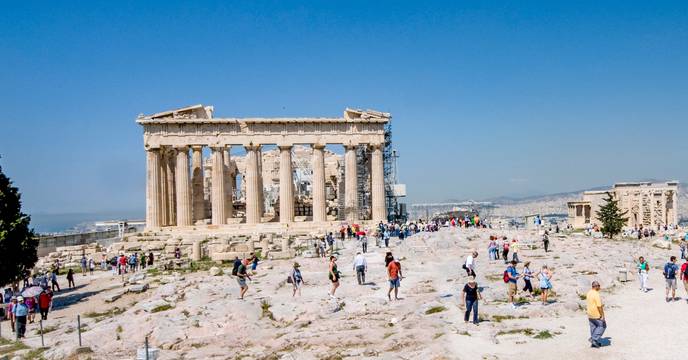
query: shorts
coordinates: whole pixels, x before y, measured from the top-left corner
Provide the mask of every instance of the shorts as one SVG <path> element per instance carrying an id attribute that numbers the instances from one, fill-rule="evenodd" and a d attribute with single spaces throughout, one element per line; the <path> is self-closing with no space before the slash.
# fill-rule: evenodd
<path id="1" fill-rule="evenodd" d="M 676 290 L 677 286 L 677 279 L 673 278 L 675 279 L 666 279 L 666 289 L 669 289 Z"/>
<path id="2" fill-rule="evenodd" d="M 246 280 L 245 278 L 237 278 L 237 282 L 241 288 L 247 287 Z"/>
<path id="3" fill-rule="evenodd" d="M 684 281 L 684 283 L 683 281 L 684 287 L 687 293 L 688 293 L 688 281 Z"/>
<path id="4" fill-rule="evenodd" d="M 517 284 L 509 281 L 507 289 L 507 294 L 510 296 L 515 296 L 517 293 Z"/>
<path id="5" fill-rule="evenodd" d="M 333 277 L 335 278 L 331 277 L 328 279 L 330 279 L 332 283 L 337 283 L 339 281 L 339 277 L 337 276 L 338 277 Z"/>
<path id="6" fill-rule="evenodd" d="M 391 279 L 389 280 L 390 288 L 399 288 L 400 286 L 400 279 L 398 278 L 394 279 Z"/>

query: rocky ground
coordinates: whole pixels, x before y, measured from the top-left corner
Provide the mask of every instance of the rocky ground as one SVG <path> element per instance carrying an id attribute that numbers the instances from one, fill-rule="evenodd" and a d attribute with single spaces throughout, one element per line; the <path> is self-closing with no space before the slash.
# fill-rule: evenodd
<path id="1" fill-rule="evenodd" d="M 656 358 L 678 357 L 683 348 L 681 338 L 688 328 L 682 317 L 688 310 L 685 293 L 680 289 L 681 301 L 665 303 L 660 269 L 668 257 L 679 251 L 653 248 L 648 241 L 613 241 L 574 236 L 552 237 L 551 252 L 545 253 L 541 247 L 520 250 L 520 259 L 531 261 L 533 271 L 545 263 L 554 269 L 552 304 L 546 305 L 524 296 L 518 300 L 522 303 L 515 311 L 505 301 L 505 287 L 501 278 L 504 262 L 488 261 L 486 250 L 489 235 L 498 233 L 487 230 L 457 230 L 445 228 L 436 233 L 422 233 L 390 245 L 394 255 L 401 260 L 404 273 L 399 301 L 387 301 L 384 250 L 371 244 L 367 257 L 369 264 L 368 285 L 358 286 L 351 264 L 357 249 L 354 242 L 347 243 L 339 252 L 339 266 L 344 275 L 337 300 L 328 298 L 327 263 L 319 258 L 298 258 L 306 284 L 301 297 L 292 298 L 291 285 L 284 283 L 294 260 L 263 261 L 253 277 L 246 300 L 238 300 L 238 287 L 225 264 L 209 272 L 211 264 L 201 263 L 197 269 L 148 272 L 145 279 L 131 279 L 139 284 L 123 286 L 121 277 L 98 271 L 94 276 L 77 276 L 77 288 L 57 295 L 55 309 L 44 324 L 46 348 L 42 350 L 36 324 L 31 324 L 25 344 L 32 348 L 21 349 L 11 342 L 0 346 L 0 354 L 51 359 L 95 359 L 134 358 L 148 336 L 150 346 L 159 349 L 159 359 L 337 359 L 341 358 L 424 359 L 507 359 L 527 357 L 533 359 L 592 357 L 605 359 Z M 593 278 L 601 281 L 608 314 L 608 346 L 601 349 L 589 348 L 584 296 Z M 480 326 L 464 323 L 458 294 L 467 278 L 460 266 L 471 249 L 479 250 L 477 273 L 486 303 L 480 303 Z M 632 258 L 644 255 L 653 267 L 649 283 L 656 289 L 642 294 L 631 271 L 629 282 L 619 282 L 619 268 L 632 268 Z M 510 231 L 507 236 L 540 245 L 534 233 Z M 76 314 L 81 314 L 83 348 L 78 349 Z M 1 334 L 8 338 L 10 326 L 4 321 Z"/>

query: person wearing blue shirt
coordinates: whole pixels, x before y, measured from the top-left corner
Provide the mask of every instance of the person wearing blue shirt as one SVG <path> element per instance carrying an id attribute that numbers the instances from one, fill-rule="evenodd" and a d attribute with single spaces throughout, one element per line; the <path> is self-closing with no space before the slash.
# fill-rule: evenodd
<path id="1" fill-rule="evenodd" d="M 516 266 L 517 262 L 512 260 L 510 264 L 505 271 L 505 272 L 508 277 L 507 285 L 508 301 L 512 304 L 512 308 L 516 309 L 515 299 L 517 292 L 517 280 L 522 276 L 516 271 Z"/>
<path id="2" fill-rule="evenodd" d="M 677 276 L 676 278 L 679 268 L 676 262 L 676 257 L 671 255 L 670 261 L 665 264 L 663 274 L 666 280 L 666 303 L 676 299 Z M 669 295 L 670 290 L 672 291 L 672 295 L 670 299 Z"/>
<path id="3" fill-rule="evenodd" d="M 17 299 L 18 303 L 13 307 L 12 311 L 15 317 L 16 325 L 16 329 L 18 338 L 23 338 L 26 330 L 27 317 L 29 313 L 29 307 L 24 303 L 24 299 L 21 295 Z"/>

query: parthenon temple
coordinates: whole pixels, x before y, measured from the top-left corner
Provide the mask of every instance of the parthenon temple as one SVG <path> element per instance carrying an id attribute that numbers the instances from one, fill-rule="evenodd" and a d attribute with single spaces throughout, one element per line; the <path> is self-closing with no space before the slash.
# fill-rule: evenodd
<path id="1" fill-rule="evenodd" d="M 391 119 L 390 114 L 369 110 L 346 109 L 340 118 L 214 118 L 212 106 L 196 105 L 189 107 L 148 115 L 140 115 L 136 121 L 143 127 L 147 163 L 146 210 L 146 228 L 151 229 L 188 229 L 192 228 L 225 229 L 255 229 L 263 224 L 292 229 L 331 229 L 332 223 L 342 221 L 364 223 L 376 223 L 387 219 L 383 157 L 385 142 L 385 126 Z M 333 145 L 344 146 L 343 156 L 325 148 Z M 230 155 L 231 148 L 242 147 L 246 155 Z M 361 156 L 364 160 L 365 166 L 361 167 Z"/>

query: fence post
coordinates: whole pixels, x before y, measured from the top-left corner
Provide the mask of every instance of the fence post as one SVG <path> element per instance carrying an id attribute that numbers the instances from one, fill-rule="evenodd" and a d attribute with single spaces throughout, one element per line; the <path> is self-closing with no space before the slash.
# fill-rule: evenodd
<path id="1" fill-rule="evenodd" d="M 77 329 L 78 333 L 79 347 L 82 347 L 81 331 L 80 320 L 80 315 L 77 315 Z"/>
<path id="2" fill-rule="evenodd" d="M 149 350 L 148 336 L 146 336 L 145 339 L 145 348 L 144 346 L 145 352 L 145 360 L 149 360 Z"/>
<path id="3" fill-rule="evenodd" d="M 42 318 L 39 322 L 40 328 L 41 343 L 41 347 L 45 347 L 44 342 L 43 327 L 42 322 Z"/>

